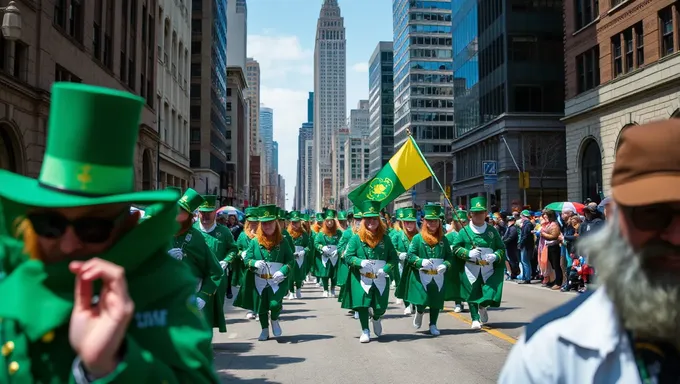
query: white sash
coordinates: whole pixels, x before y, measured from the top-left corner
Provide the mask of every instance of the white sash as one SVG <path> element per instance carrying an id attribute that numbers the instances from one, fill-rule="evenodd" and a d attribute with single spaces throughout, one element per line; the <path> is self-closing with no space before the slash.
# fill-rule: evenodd
<path id="1" fill-rule="evenodd" d="M 304 250 L 304 247 L 300 246 L 295 246 L 295 259 L 299 267 L 302 267 L 304 261 L 304 257 L 299 253 Z"/>
<path id="2" fill-rule="evenodd" d="M 482 278 L 484 283 L 493 275 L 494 271 L 494 267 L 492 264 L 486 265 L 479 265 L 469 262 L 465 262 L 465 270 L 467 278 L 471 285 L 475 283 L 481 272 Z M 477 249 L 480 249 L 483 258 L 485 254 L 493 253 L 493 250 L 489 248 L 483 248 L 481 247 Z"/>
<path id="3" fill-rule="evenodd" d="M 337 246 L 335 245 L 326 245 L 329 249 L 328 253 L 322 252 L 322 263 L 325 269 L 326 267 L 327 269 L 327 264 L 330 259 L 332 265 L 335 266 L 337 262 L 338 258 L 337 252 L 335 256 L 336 257 L 329 257 L 329 256 L 333 251 L 337 251 Z"/>
<path id="4" fill-rule="evenodd" d="M 196 291 L 194 292 L 198 293 L 202 287 L 202 280 L 201 278 L 197 278 L 196 281 Z"/>
<path id="5" fill-rule="evenodd" d="M 440 292 L 443 287 L 444 278 L 444 274 L 437 271 L 437 267 L 443 263 L 444 259 L 431 258 L 432 266 L 426 269 L 419 269 L 419 274 L 422 286 L 427 294 L 427 287 L 430 282 L 434 280 Z"/>
<path id="6" fill-rule="evenodd" d="M 377 275 L 377 271 L 382 268 L 386 265 L 386 261 L 382 260 L 371 260 L 371 264 L 365 268 L 361 268 L 360 271 L 361 277 L 360 282 L 363 290 L 368 294 L 372 285 L 374 285 L 379 291 L 381 295 L 382 295 L 387 285 L 387 281 L 385 276 L 379 277 Z"/>
<path id="7" fill-rule="evenodd" d="M 279 287 L 278 283 L 274 282 L 272 279 L 273 275 L 281 269 L 283 265 L 282 263 L 270 262 L 266 262 L 267 266 L 265 270 L 264 274 L 260 275 L 257 271 L 254 273 L 255 279 L 255 286 L 258 293 L 260 296 L 266 286 L 270 286 L 275 294 L 278 291 Z"/>

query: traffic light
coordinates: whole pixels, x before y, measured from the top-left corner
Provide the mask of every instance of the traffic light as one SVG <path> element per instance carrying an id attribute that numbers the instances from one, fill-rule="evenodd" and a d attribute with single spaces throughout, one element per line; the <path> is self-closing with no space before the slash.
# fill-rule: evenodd
<path id="1" fill-rule="evenodd" d="M 530 187 L 530 176 L 529 172 L 520 172 L 519 177 L 519 188 L 522 189 L 529 189 Z"/>
<path id="2" fill-rule="evenodd" d="M 445 194 L 448 199 L 452 198 L 451 197 L 451 186 L 449 185 L 448 184 L 445 188 Z"/>

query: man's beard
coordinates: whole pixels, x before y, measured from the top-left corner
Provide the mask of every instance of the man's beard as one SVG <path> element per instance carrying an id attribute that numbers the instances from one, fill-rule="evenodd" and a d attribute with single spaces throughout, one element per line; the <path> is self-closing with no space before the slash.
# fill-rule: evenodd
<path id="1" fill-rule="evenodd" d="M 669 341 L 680 347 L 678 336 L 680 332 L 680 282 L 675 271 L 667 271 L 654 265 L 656 257 L 668 254 L 670 245 L 657 242 L 648 244 L 637 252 L 620 233 L 618 213 L 598 231 L 581 240 L 579 246 L 582 253 L 587 256 L 596 269 L 599 282 L 606 287 L 607 294 L 613 303 L 625 329 L 643 337 Z"/>

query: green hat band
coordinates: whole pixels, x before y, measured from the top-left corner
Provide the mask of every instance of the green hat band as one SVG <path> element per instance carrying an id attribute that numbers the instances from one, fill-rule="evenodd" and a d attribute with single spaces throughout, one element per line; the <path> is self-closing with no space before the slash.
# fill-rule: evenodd
<path id="1" fill-rule="evenodd" d="M 61 190 L 78 191 L 88 195 L 110 195 L 128 193 L 134 190 L 134 169 L 129 167 L 119 167 L 84 163 L 56 157 L 45 153 L 39 180 L 42 185 Z"/>

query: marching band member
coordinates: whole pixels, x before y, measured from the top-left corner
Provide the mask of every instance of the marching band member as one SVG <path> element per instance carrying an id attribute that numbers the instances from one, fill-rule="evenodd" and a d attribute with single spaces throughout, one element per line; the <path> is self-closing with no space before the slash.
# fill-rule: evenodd
<path id="1" fill-rule="evenodd" d="M 337 282 L 337 275 L 336 275 L 338 259 L 338 246 L 342 233 L 338 227 L 337 220 L 337 215 L 336 210 L 328 209 L 325 214 L 322 227 L 315 238 L 314 245 L 317 251 L 315 263 L 316 267 L 316 276 L 321 279 L 324 291 L 323 297 L 336 297 L 335 287 Z"/>
<path id="2" fill-rule="evenodd" d="M 288 231 L 294 243 L 294 250 L 295 262 L 293 266 L 294 272 L 291 281 L 291 291 L 288 299 L 302 299 L 301 290 L 307 267 L 305 264 L 307 260 L 306 255 L 310 253 L 310 237 L 304 230 L 302 226 L 302 218 L 300 212 L 296 211 L 292 211 L 290 214 L 290 223 L 288 226 Z"/>
<path id="3" fill-rule="evenodd" d="M 404 312 L 405 315 L 411 315 L 415 313 L 415 306 L 404 299 L 405 289 L 408 281 L 404 280 L 404 271 L 409 267 L 406 265 L 408 258 L 408 251 L 412 240 L 418 233 L 416 209 L 412 208 L 402 208 L 398 213 L 397 218 L 401 224 L 402 230 L 395 233 L 392 239 L 396 251 L 398 256 L 399 262 L 398 266 L 399 280 L 395 294 L 399 301 L 403 301 L 405 307 Z"/>
<path id="4" fill-rule="evenodd" d="M 243 261 L 247 253 L 247 251 L 251 241 L 256 235 L 259 224 L 258 212 L 258 208 L 254 207 L 248 207 L 245 211 L 245 222 L 244 229 L 239 236 L 236 242 L 238 249 L 238 256 L 233 258 L 230 263 L 233 273 L 238 285 L 242 287 L 246 274 L 248 271 Z M 248 310 L 246 314 L 246 318 L 251 320 L 256 318 L 255 312 Z"/>

